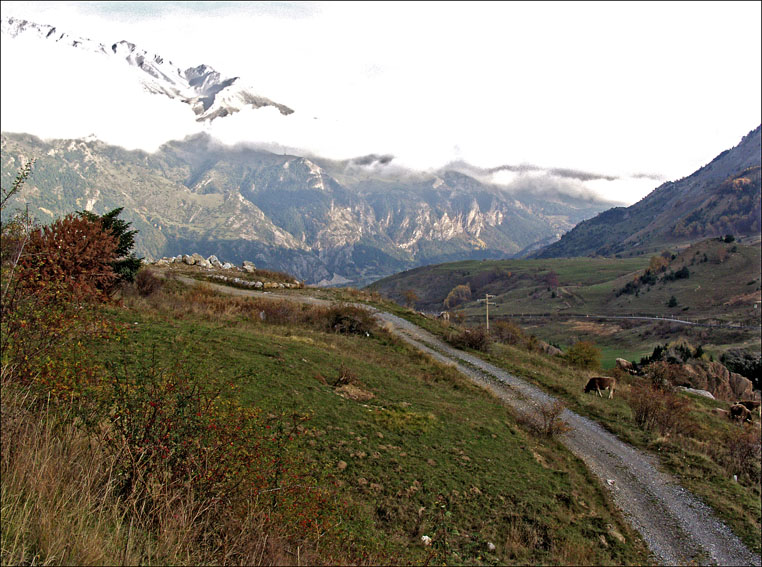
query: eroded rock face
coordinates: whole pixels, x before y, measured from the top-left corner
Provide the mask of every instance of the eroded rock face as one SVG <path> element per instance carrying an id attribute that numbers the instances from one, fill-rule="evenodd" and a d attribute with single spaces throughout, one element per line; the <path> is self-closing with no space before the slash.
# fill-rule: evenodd
<path id="1" fill-rule="evenodd" d="M 689 387 L 710 392 L 717 398 L 732 402 L 743 399 L 755 399 L 759 395 L 754 393 L 752 382 L 739 374 L 731 372 L 721 363 L 701 361 L 696 363 L 682 365 L 680 374 L 682 379 Z"/>

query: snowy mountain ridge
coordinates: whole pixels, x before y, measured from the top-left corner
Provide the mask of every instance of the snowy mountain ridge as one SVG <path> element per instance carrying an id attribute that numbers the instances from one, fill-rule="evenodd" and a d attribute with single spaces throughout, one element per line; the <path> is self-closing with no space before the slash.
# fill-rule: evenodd
<path id="1" fill-rule="evenodd" d="M 4 17 L 0 26 L 0 33 L 6 38 L 30 37 L 117 58 L 142 71 L 141 84 L 150 93 L 163 95 L 191 106 L 198 122 L 210 121 L 233 114 L 248 107 L 256 109 L 267 106 L 276 107 L 283 116 L 293 113 L 292 109 L 254 93 L 251 88 L 241 85 L 239 77 L 223 77 L 210 66 L 203 64 L 183 70 L 160 55 L 148 53 L 129 41 L 121 40 L 107 46 L 89 39 L 73 36 L 50 25 L 39 24 L 18 18 Z"/>

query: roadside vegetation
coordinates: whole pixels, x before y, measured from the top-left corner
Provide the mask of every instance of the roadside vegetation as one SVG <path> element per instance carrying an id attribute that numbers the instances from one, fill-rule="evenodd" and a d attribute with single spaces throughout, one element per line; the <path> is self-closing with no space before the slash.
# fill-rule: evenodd
<path id="1" fill-rule="evenodd" d="M 324 306 L 220 294 L 205 284 L 189 286 L 171 273 L 141 269 L 125 277 L 114 270 L 130 253 L 120 247 L 120 236 L 131 231 L 111 216 L 73 215 L 42 228 L 20 215 L 2 225 L 2 455 L 2 564 L 487 564 L 643 564 L 648 552 L 585 467 L 554 438 L 556 409 L 550 408 L 542 431 L 520 424 L 503 404 L 453 370 L 406 346 L 376 324 L 365 310 L 346 304 Z M 20 187 L 29 172 L 24 170 L 3 197 Z"/>
<path id="2" fill-rule="evenodd" d="M 396 313 L 460 348 L 467 348 L 473 354 L 539 386 L 556 397 L 571 410 L 596 420 L 621 439 L 656 456 L 661 466 L 716 511 L 751 549 L 762 550 L 760 535 L 761 524 L 760 473 L 762 463 L 759 413 L 754 414 L 752 423 L 737 423 L 728 418 L 729 403 L 679 391 L 673 387 L 677 365 L 662 360 L 659 355 L 664 347 L 658 346 L 641 362 L 654 362 L 643 376 L 635 376 L 618 369 L 603 370 L 600 366 L 601 350 L 592 342 L 580 340 L 561 354 L 548 355 L 548 345 L 509 320 L 500 320 L 491 323 L 489 335 L 483 327 L 467 327 L 440 321 L 416 312 L 399 308 Z M 616 392 L 612 399 L 582 392 L 587 380 L 594 375 L 611 376 L 617 379 Z M 753 371 L 758 368 L 758 358 L 736 353 L 729 357 L 738 369 Z M 700 347 L 694 349 L 686 342 L 677 341 L 677 350 L 690 351 L 690 356 L 709 357 Z"/>

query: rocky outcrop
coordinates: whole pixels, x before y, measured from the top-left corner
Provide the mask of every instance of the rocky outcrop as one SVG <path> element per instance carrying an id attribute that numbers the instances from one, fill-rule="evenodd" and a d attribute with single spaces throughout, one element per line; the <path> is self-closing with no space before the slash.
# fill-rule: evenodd
<path id="1" fill-rule="evenodd" d="M 680 369 L 680 379 L 683 383 L 679 385 L 701 390 L 705 390 L 713 394 L 715 398 L 733 402 L 744 399 L 756 399 L 760 394 L 754 392 L 752 382 L 739 374 L 731 372 L 721 363 L 715 362 L 700 361 L 682 365 Z"/>

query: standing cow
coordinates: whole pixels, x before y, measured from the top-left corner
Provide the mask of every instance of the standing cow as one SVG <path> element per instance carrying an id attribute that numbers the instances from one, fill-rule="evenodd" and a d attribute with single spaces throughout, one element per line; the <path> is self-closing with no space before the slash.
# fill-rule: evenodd
<path id="1" fill-rule="evenodd" d="M 747 408 L 750 412 L 754 412 L 754 409 L 758 411 L 762 418 L 762 403 L 759 401 L 747 400 L 742 401 L 737 401 L 736 404 L 740 404 Z"/>
<path id="2" fill-rule="evenodd" d="M 609 389 L 609 394 L 608 398 L 612 399 L 616 385 L 616 379 L 609 377 L 591 377 L 584 388 L 584 392 L 587 393 L 595 390 L 601 398 L 603 397 L 601 391 L 604 390 Z"/>
<path id="3" fill-rule="evenodd" d="M 748 422 L 752 422 L 752 414 L 750 410 L 744 405 L 740 403 L 736 403 L 730 407 L 729 412 L 729 417 L 731 420 L 735 420 L 741 423 Z"/>

